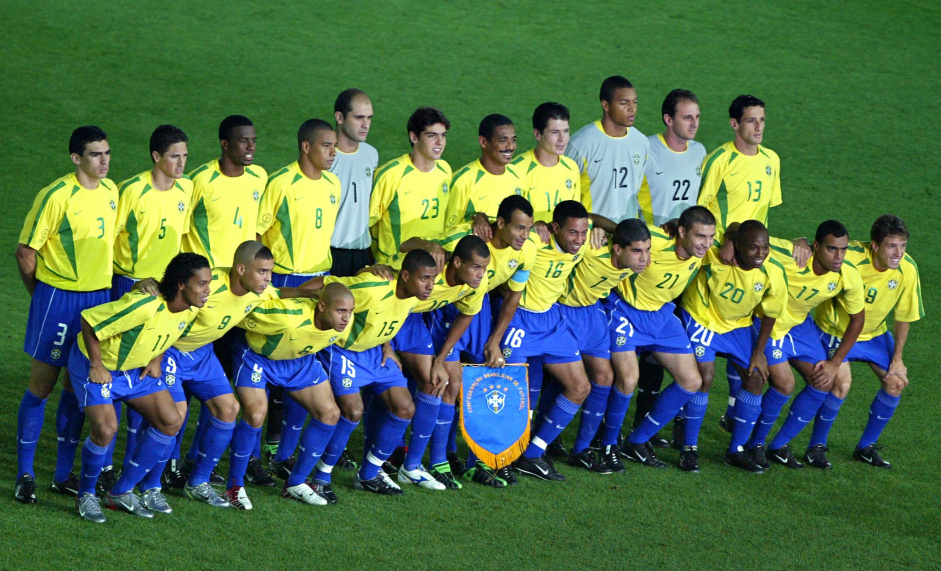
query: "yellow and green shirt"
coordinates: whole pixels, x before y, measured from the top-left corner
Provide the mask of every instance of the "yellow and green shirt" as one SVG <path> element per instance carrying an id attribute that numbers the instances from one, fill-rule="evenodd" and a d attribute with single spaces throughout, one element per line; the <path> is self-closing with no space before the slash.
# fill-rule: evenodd
<path id="1" fill-rule="evenodd" d="M 261 303 L 240 323 L 240 327 L 246 329 L 246 341 L 253 351 L 272 360 L 291 360 L 313 354 L 334 343 L 340 338 L 341 332 L 333 329 L 321 330 L 314 325 L 315 311 L 318 301 L 310 299 L 273 299 Z"/>
<path id="2" fill-rule="evenodd" d="M 555 166 L 549 167 L 544 166 L 537 160 L 534 148 L 526 151 L 512 161 L 512 166 L 525 180 L 523 195 L 532 204 L 534 212 L 534 222 L 551 222 L 554 209 L 560 202 L 568 200 L 581 200 L 580 173 L 575 161 L 563 155 L 559 157 L 559 161 Z"/>
<path id="3" fill-rule="evenodd" d="M 685 259 L 680 259 L 676 253 L 676 241 L 663 233 L 659 227 L 648 226 L 651 236 L 651 264 L 641 273 L 632 275 L 618 285 L 617 291 L 624 300 L 636 309 L 647 311 L 658 311 L 666 304 L 679 297 L 696 276 L 704 260 L 692 255 Z"/>
<path id="4" fill-rule="evenodd" d="M 531 235 L 528 241 L 532 242 L 536 248 L 536 258 L 525 287 L 522 292 L 520 307 L 533 312 L 544 312 L 549 310 L 565 291 L 570 276 L 587 247 L 587 240 L 577 254 L 571 254 L 561 251 L 553 235 L 549 244 L 543 244 L 541 239 L 536 235 Z"/>
<path id="5" fill-rule="evenodd" d="M 587 307 L 608 296 L 609 292 L 621 282 L 633 274 L 632 270 L 625 268 L 615 268 L 612 262 L 613 253 L 611 243 L 599 249 L 594 249 L 589 244 L 582 248 L 584 255 L 570 275 L 565 290 L 559 300 L 561 304 L 574 307 Z"/>
<path id="6" fill-rule="evenodd" d="M 324 278 L 324 286 L 335 281 L 348 286 L 353 294 L 355 305 L 354 315 L 351 323 L 336 343 L 343 348 L 361 352 L 381 345 L 391 340 L 399 330 L 402 324 L 419 300 L 415 297 L 404 299 L 397 299 L 395 292 L 397 280 L 387 281 L 368 272 L 352 277 L 342 277 L 328 276 Z"/>
<path id="7" fill-rule="evenodd" d="M 495 220 L 499 206 L 503 199 L 511 195 L 523 195 L 525 182 L 514 166 L 508 165 L 502 175 L 493 175 L 486 170 L 478 159 L 457 171 L 451 182 L 451 195 L 448 202 L 445 230 L 472 220 L 475 213 L 485 213 L 491 222 Z"/>

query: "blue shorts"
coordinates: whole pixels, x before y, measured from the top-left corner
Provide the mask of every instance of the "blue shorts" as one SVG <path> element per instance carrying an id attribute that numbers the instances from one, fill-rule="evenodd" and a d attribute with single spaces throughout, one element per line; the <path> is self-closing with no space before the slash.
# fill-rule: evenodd
<path id="1" fill-rule="evenodd" d="M 786 361 L 795 360 L 812 364 L 828 359 L 822 340 L 823 333 L 809 315 L 802 323 L 793 327 L 785 336 L 778 340 L 770 339 L 764 350 L 768 365 L 776 365 Z M 756 320 L 752 327 L 757 332 L 761 322 Z"/>
<path id="2" fill-rule="evenodd" d="M 112 382 L 105 384 L 99 384 L 89 381 L 90 362 L 80 350 L 76 342 L 72 348 L 69 360 L 68 369 L 74 392 L 81 408 L 97 405 L 112 404 L 116 401 L 129 401 L 168 389 L 161 378 L 153 378 L 142 374 L 143 368 L 124 371 L 111 371 Z"/>
<path id="3" fill-rule="evenodd" d="M 671 302 L 665 304 L 657 311 L 648 311 L 637 309 L 626 302 L 616 293 L 612 293 L 604 303 L 608 318 L 609 347 L 612 353 L 632 351 L 639 353 L 646 351 L 681 354 L 693 354 L 689 338 L 681 321 L 674 313 L 675 305 Z"/>
<path id="4" fill-rule="evenodd" d="M 697 322 L 688 312 L 682 310 L 683 319 L 686 324 L 687 332 L 690 342 L 693 346 L 693 353 L 698 363 L 709 362 L 714 362 L 716 353 L 730 360 L 747 370 L 758 334 L 751 326 L 739 328 L 726 333 L 715 333 Z"/>
<path id="5" fill-rule="evenodd" d="M 492 314 L 489 293 L 484 295 L 480 312 L 473 317 L 464 334 L 455 345 L 453 351 L 446 357 L 446 361 L 458 361 L 462 352 L 468 362 L 479 363 L 485 362 L 484 349 L 492 331 Z M 460 312 L 453 303 L 431 313 L 431 329 L 433 341 L 443 343 L 450 325 Z"/>
<path id="6" fill-rule="evenodd" d="M 378 395 L 393 387 L 407 387 L 407 382 L 402 372 L 393 361 L 388 360 L 384 366 L 380 366 L 382 359 L 382 347 L 376 347 L 360 352 L 353 351 L 333 345 L 322 350 L 317 354 L 323 366 L 327 369 L 334 394 L 338 396 L 356 393 L 362 388 L 369 386 L 374 394 Z"/>
<path id="7" fill-rule="evenodd" d="M 392 343 L 393 348 L 397 351 L 411 353 L 421 355 L 435 355 L 435 348 L 431 333 L 429 328 L 425 321 L 425 317 L 426 313 L 410 313 L 403 323 L 398 331 L 393 338 Z"/>
<path id="8" fill-rule="evenodd" d="M 38 280 L 30 303 L 28 320 L 24 343 L 24 351 L 34 359 L 52 366 L 63 367 L 67 365 L 72 347 L 81 331 L 81 312 L 89 308 L 110 302 L 108 288 L 84 293 L 56 288 Z"/>
<path id="9" fill-rule="evenodd" d="M 519 308 L 508 326 L 500 345 L 507 363 L 525 363 L 529 358 L 543 356 L 545 364 L 567 363 L 581 360 L 578 342 L 558 304 L 554 304 L 547 312 L 534 312 Z"/>
<path id="10" fill-rule="evenodd" d="M 235 352 L 233 366 L 236 387 L 266 389 L 268 385 L 279 386 L 290 392 L 301 390 L 318 384 L 327 380 L 327 376 L 321 364 L 313 354 L 303 356 L 295 359 L 281 360 L 273 360 L 254 352 L 248 347 L 243 345 Z"/>
<path id="11" fill-rule="evenodd" d="M 869 340 L 856 342 L 850 350 L 843 362 L 850 361 L 865 362 L 873 364 L 885 371 L 889 368 L 895 348 L 894 336 L 887 331 L 882 334 Z M 824 333 L 821 338 L 827 356 L 832 356 L 841 343 L 841 338 Z"/>
<path id="12" fill-rule="evenodd" d="M 288 287 L 299 287 L 304 283 L 316 277 L 330 275 L 330 271 L 326 271 L 308 274 L 283 274 L 272 272 L 272 278 L 271 283 L 275 288 Z"/>
<path id="13" fill-rule="evenodd" d="M 112 286 L 110 292 L 110 301 L 116 301 L 131 290 L 134 285 L 140 280 L 119 274 L 114 274 L 112 278 Z"/>
<path id="14" fill-rule="evenodd" d="M 194 395 L 201 403 L 221 395 L 233 393 L 229 382 L 217 357 L 214 352 L 211 343 L 192 351 L 188 352 L 182 351 L 172 346 L 166 350 L 161 366 L 164 372 L 164 381 L 176 402 L 188 401 L 189 395 Z"/>
<path id="15" fill-rule="evenodd" d="M 610 359 L 609 339 L 607 329 L 607 316 L 599 300 L 594 305 L 583 307 L 575 307 L 559 304 L 560 309 L 568 324 L 571 331 L 577 333 L 576 338 L 580 352 L 584 355 L 606 359 Z"/>

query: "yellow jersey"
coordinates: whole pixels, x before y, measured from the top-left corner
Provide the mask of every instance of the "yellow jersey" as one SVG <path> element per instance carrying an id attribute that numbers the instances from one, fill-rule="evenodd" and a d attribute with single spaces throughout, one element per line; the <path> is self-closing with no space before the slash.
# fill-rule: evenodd
<path id="1" fill-rule="evenodd" d="M 486 170 L 478 159 L 457 171 L 451 182 L 451 193 L 446 210 L 447 214 L 445 228 L 449 229 L 472 220 L 475 213 L 485 213 L 491 222 L 495 220 L 499 206 L 503 199 L 511 195 L 523 195 L 524 180 L 513 165 L 507 165 L 503 174 L 495 176 Z"/>
<path id="2" fill-rule="evenodd" d="M 535 149 L 530 149 L 518 156 L 511 164 L 524 179 L 523 196 L 532 204 L 534 212 L 534 221 L 550 223 L 555 206 L 564 200 L 581 200 L 580 175 L 576 162 L 565 155 L 559 157 L 559 162 L 551 167 L 543 166 L 537 159 L 535 155 Z"/>
<path id="3" fill-rule="evenodd" d="M 544 312 L 549 310 L 559 299 L 565 290 L 570 276 L 587 247 L 588 241 L 583 244 L 578 253 L 574 255 L 561 251 L 553 235 L 549 244 L 543 244 L 538 235 L 531 235 L 528 241 L 532 242 L 536 248 L 536 256 L 534 264 L 525 287 L 522 291 L 520 307 L 533 312 Z"/>
<path id="4" fill-rule="evenodd" d="M 598 301 L 607 297 L 611 290 L 634 273 L 628 268 L 615 268 L 612 262 L 612 245 L 609 244 L 599 249 L 594 249 L 589 245 L 583 248 L 584 255 L 570 275 L 564 291 L 559 300 L 561 304 L 574 307 L 585 307 L 593 305 Z"/>
<path id="5" fill-rule="evenodd" d="M 340 338 L 341 332 L 333 329 L 322 330 L 317 328 L 314 323 L 315 309 L 318 301 L 310 299 L 276 299 L 262 302 L 239 325 L 246 330 L 246 341 L 253 351 L 272 360 L 290 360 L 312 354 L 334 343 Z"/>
<path id="6" fill-rule="evenodd" d="M 646 311 L 658 311 L 666 304 L 679 297 L 696 276 L 704 260 L 692 255 L 684 260 L 676 256 L 676 241 L 663 233 L 659 227 L 648 226 L 651 236 L 651 252 L 650 265 L 641 273 L 632 275 L 626 280 L 619 283 L 617 290 L 620 296 L 634 308 Z"/>
<path id="7" fill-rule="evenodd" d="M 357 276 L 347 277 L 325 276 L 324 285 L 335 282 L 341 283 L 348 286 L 353 294 L 355 305 L 354 315 L 350 324 L 336 343 L 343 348 L 361 352 L 381 345 L 391 340 L 399 330 L 402 324 L 419 300 L 415 297 L 404 299 L 398 299 L 395 294 L 396 280 L 387 281 L 369 273 L 364 273 Z"/>

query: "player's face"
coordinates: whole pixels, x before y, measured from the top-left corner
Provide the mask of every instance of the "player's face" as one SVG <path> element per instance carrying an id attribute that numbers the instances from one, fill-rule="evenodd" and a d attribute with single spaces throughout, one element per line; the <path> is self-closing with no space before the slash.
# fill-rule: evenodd
<path id="1" fill-rule="evenodd" d="M 365 142 L 370 128 L 373 115 L 373 108 L 370 100 L 361 97 L 354 100 L 352 106 L 352 110 L 345 115 L 338 112 L 336 116 L 337 123 L 340 129 L 347 138 L 358 143 Z"/>
<path id="2" fill-rule="evenodd" d="M 436 275 L 436 268 L 432 266 L 430 267 L 421 267 L 413 273 L 404 272 L 406 279 L 406 289 L 408 294 L 416 297 L 422 301 L 428 299 L 432 292 Z"/>
<path id="3" fill-rule="evenodd" d="M 333 299 L 328 303 L 324 301 L 320 301 L 317 308 L 323 315 L 323 323 L 325 327 L 339 331 L 343 331 L 347 326 L 355 308 L 355 304 L 354 299 L 350 296 L 342 296 L 337 299 Z"/>
<path id="4" fill-rule="evenodd" d="M 623 248 L 615 244 L 612 246 L 618 263 L 618 267 L 622 269 L 629 269 L 635 273 L 640 273 L 649 265 L 650 259 L 651 239 L 641 241 L 635 241 Z"/>
<path id="5" fill-rule="evenodd" d="M 244 166 L 250 166 L 253 162 L 257 138 L 254 126 L 245 126 L 236 128 L 231 139 L 227 141 L 221 141 L 223 152 L 233 164 Z"/>
<path id="6" fill-rule="evenodd" d="M 736 258 L 740 267 L 746 270 L 756 269 L 760 268 L 769 255 L 770 246 L 767 232 L 760 231 L 758 232 L 752 232 L 746 239 L 746 247 L 740 252 L 738 247 L 736 247 Z"/>
<path id="7" fill-rule="evenodd" d="M 814 259 L 815 263 L 826 271 L 835 272 L 839 272 L 842 266 L 848 247 L 848 236 L 837 238 L 828 234 L 821 244 L 815 241 L 814 246 Z"/>
<path id="8" fill-rule="evenodd" d="M 540 148 L 545 152 L 556 155 L 562 155 L 566 149 L 570 138 L 570 128 L 568 120 L 554 119 L 549 119 L 543 131 L 534 130 L 534 135 Z"/>
<path id="9" fill-rule="evenodd" d="M 188 156 L 187 143 L 183 142 L 171 144 L 167 152 L 161 155 L 155 151 L 153 155 L 155 162 L 155 168 L 162 172 L 167 178 L 176 179 L 183 177 L 186 162 Z"/>
<path id="10" fill-rule="evenodd" d="M 690 140 L 694 139 L 700 122 L 700 109 L 698 104 L 690 101 L 680 101 L 677 105 L 674 116 L 665 115 L 664 119 L 669 127 L 678 138 L 685 140 Z"/>
<path id="11" fill-rule="evenodd" d="M 336 157 L 337 137 L 335 131 L 323 129 L 318 131 L 313 142 L 308 142 L 305 146 L 305 153 L 308 159 L 318 170 L 325 171 L 330 169 Z"/>
<path id="12" fill-rule="evenodd" d="M 638 99 L 635 89 L 631 88 L 620 88 L 615 91 L 611 101 L 602 101 L 602 106 L 606 116 L 615 124 L 622 127 L 632 127 L 636 116 Z"/>
<path id="13" fill-rule="evenodd" d="M 738 137 L 750 145 L 759 145 L 762 140 L 765 121 L 765 108 L 758 106 L 746 107 L 740 122 L 735 119 L 730 119 L 730 124 L 735 131 Z"/>
<path id="14" fill-rule="evenodd" d="M 589 218 L 584 218 L 571 217 L 566 220 L 565 225 L 560 227 L 557 223 L 553 222 L 552 227 L 556 241 L 562 250 L 570 254 L 576 254 L 586 241 L 589 228 Z"/>
<path id="15" fill-rule="evenodd" d="M 482 149 L 482 153 L 498 164 L 506 165 L 511 162 L 517 145 L 517 137 L 514 125 L 505 125 L 496 128 L 493 136 L 488 140 L 481 137 L 480 142 Z"/>
<path id="16" fill-rule="evenodd" d="M 520 251 L 530 234 L 533 224 L 533 218 L 520 210 L 515 210 L 512 215 L 511 220 L 508 224 L 504 222 L 502 218 L 498 218 L 497 223 L 497 231 L 500 235 L 502 240 L 515 250 Z"/>
<path id="17" fill-rule="evenodd" d="M 72 153 L 71 157 L 74 164 L 87 176 L 93 179 L 97 180 L 105 178 L 109 170 L 111 150 L 107 140 L 88 142 L 82 155 Z"/>
<path id="18" fill-rule="evenodd" d="M 715 231 L 715 226 L 695 222 L 689 230 L 682 227 L 678 227 L 678 236 L 677 241 L 683 249 L 688 253 L 694 255 L 698 258 L 703 258 L 714 241 Z"/>
<path id="19" fill-rule="evenodd" d="M 180 285 L 180 294 L 185 302 L 190 306 L 200 308 L 204 306 L 210 294 L 210 286 L 212 275 L 208 267 L 196 271 L 194 275 L 184 284 Z"/>
<path id="20" fill-rule="evenodd" d="M 264 260 L 254 259 L 251 264 L 246 266 L 242 265 L 238 267 L 240 274 L 240 283 L 242 287 L 257 294 L 261 294 L 271 282 L 274 260 Z"/>
<path id="21" fill-rule="evenodd" d="M 457 276 L 459 281 L 473 288 L 479 287 L 490 261 L 490 256 L 484 257 L 473 255 L 470 261 L 465 262 L 459 259 L 455 259 L 454 263 L 459 264 L 457 267 Z"/>
<path id="22" fill-rule="evenodd" d="M 872 242 L 872 247 L 878 268 L 898 269 L 901 261 L 905 254 L 907 245 L 907 238 L 899 235 L 889 235 L 880 243 Z"/>
<path id="23" fill-rule="evenodd" d="M 442 123 L 436 123 L 423 130 L 419 136 L 410 132 L 410 139 L 414 146 L 414 150 L 420 155 L 429 160 L 435 161 L 440 159 L 446 144 L 447 129 Z"/>

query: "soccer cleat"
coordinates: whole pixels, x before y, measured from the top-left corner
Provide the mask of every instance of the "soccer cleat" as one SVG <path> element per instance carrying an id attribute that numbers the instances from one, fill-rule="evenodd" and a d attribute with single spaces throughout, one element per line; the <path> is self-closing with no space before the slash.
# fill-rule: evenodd
<path id="1" fill-rule="evenodd" d="M 568 457 L 568 452 L 561 440 L 561 437 L 557 437 L 554 441 L 550 443 L 546 449 L 545 454 L 548 458 L 563 459 Z"/>
<path id="2" fill-rule="evenodd" d="M 450 468 L 453 474 L 457 477 L 461 477 L 467 468 L 463 460 L 462 461 L 457 452 L 447 452 L 447 460 L 450 465 Z"/>
<path id="3" fill-rule="evenodd" d="M 234 486 L 226 490 L 225 495 L 231 507 L 242 510 L 252 510 L 252 504 L 243 486 Z"/>
<path id="4" fill-rule="evenodd" d="M 99 499 L 95 494 L 87 492 L 76 497 L 76 506 L 79 514 L 82 518 L 95 523 L 105 523 L 106 519 L 101 509 Z"/>
<path id="5" fill-rule="evenodd" d="M 246 469 L 245 479 L 250 483 L 257 486 L 268 487 L 275 487 L 275 482 L 262 465 L 260 459 L 256 458 L 251 458 Z"/>
<path id="6" fill-rule="evenodd" d="M 407 447 L 397 447 L 385 462 L 395 467 L 395 470 L 389 474 L 399 471 L 398 470 L 404 463 L 407 451 Z"/>
<path id="7" fill-rule="evenodd" d="M 187 483 L 188 473 L 184 473 L 184 471 L 178 468 L 175 461 L 167 462 L 167 465 L 161 477 L 161 482 L 164 487 L 175 489 L 183 489 Z"/>
<path id="8" fill-rule="evenodd" d="M 683 443 L 685 439 L 685 430 L 686 418 L 684 417 L 678 416 L 673 419 L 672 434 L 672 439 L 670 443 L 671 447 L 677 450 L 683 451 Z"/>
<path id="9" fill-rule="evenodd" d="M 275 457 L 276 456 L 280 441 L 278 440 L 271 440 L 273 441 L 268 441 L 262 446 L 262 450 L 269 463 L 273 462 Z"/>
<path id="10" fill-rule="evenodd" d="M 770 464 L 767 459 L 766 447 L 760 444 L 746 451 L 750 454 L 756 464 L 764 470 L 770 469 Z"/>
<path id="11" fill-rule="evenodd" d="M 828 469 L 833 468 L 826 455 L 829 450 L 828 447 L 822 444 L 818 444 L 808 448 L 805 454 L 805 461 L 812 467 L 823 469 Z"/>
<path id="12" fill-rule="evenodd" d="M 109 466 L 102 469 L 97 482 L 96 487 L 100 495 L 103 496 L 108 493 L 109 493 L 116 483 L 116 477 L 112 466 Z"/>
<path id="13" fill-rule="evenodd" d="M 387 485 L 395 489 L 401 490 L 401 487 L 390 477 L 395 474 L 388 474 L 380 470 L 379 474 L 384 480 Z"/>
<path id="14" fill-rule="evenodd" d="M 295 457 L 292 456 L 283 461 L 278 461 L 272 460 L 270 467 L 273 474 L 279 478 L 286 480 L 290 475 L 295 463 Z"/>
<path id="15" fill-rule="evenodd" d="M 732 421 L 729 416 L 724 414 L 720 418 L 718 423 L 721 430 L 731 434 L 733 429 L 733 425 Z"/>
<path id="16" fill-rule="evenodd" d="M 430 473 L 435 480 L 443 485 L 446 489 L 453 490 L 460 490 L 463 486 L 455 477 L 448 462 L 443 462 L 432 466 Z"/>
<path id="17" fill-rule="evenodd" d="M 508 486 L 513 486 L 518 485 L 518 478 L 517 478 L 514 470 L 509 466 L 505 466 L 502 468 L 498 469 L 495 473 L 498 479 L 502 479 L 506 482 Z"/>
<path id="18" fill-rule="evenodd" d="M 605 475 L 612 473 L 611 469 L 600 460 L 593 450 L 588 448 L 577 454 L 571 453 L 568 460 L 568 464 L 572 466 L 583 468 L 593 473 Z"/>
<path id="19" fill-rule="evenodd" d="M 799 469 L 803 468 L 803 464 L 796 458 L 791 450 L 789 445 L 785 445 L 779 449 L 768 450 L 768 454 L 771 459 L 791 469 Z"/>
<path id="20" fill-rule="evenodd" d="M 648 441 L 651 447 L 656 448 L 665 449 L 670 448 L 670 442 L 666 439 L 656 434 Z"/>
<path id="21" fill-rule="evenodd" d="M 361 480 L 358 472 L 354 478 L 354 488 L 358 490 L 367 491 L 381 495 L 396 496 L 400 496 L 405 493 L 399 488 L 392 485 L 390 480 L 381 473 L 369 480 Z"/>
<path id="22" fill-rule="evenodd" d="M 882 458 L 880 453 L 881 447 L 876 442 L 864 448 L 857 448 L 854 450 L 853 457 L 858 460 L 879 468 L 891 468 L 891 463 L 890 463 Z"/>
<path id="23" fill-rule="evenodd" d="M 309 505 L 327 505 L 328 501 L 323 497 L 315 492 L 315 490 L 306 482 L 293 486 L 284 486 L 281 493 L 282 498 L 289 499 L 294 499 Z"/>
<path id="24" fill-rule="evenodd" d="M 331 483 L 308 482 L 309 484 L 316 493 L 326 500 L 327 503 L 332 505 L 338 503 L 338 499 L 336 494 L 333 490 Z"/>
<path id="25" fill-rule="evenodd" d="M 172 513 L 172 509 L 168 503 L 160 488 L 154 488 L 149 490 L 144 491 L 141 498 L 141 502 L 144 507 L 153 512 L 168 514 Z"/>
<path id="26" fill-rule="evenodd" d="M 699 473 L 700 469 L 698 462 L 698 446 L 683 446 L 681 450 L 678 467 L 682 470 L 693 473 Z"/>
<path id="27" fill-rule="evenodd" d="M 209 482 L 210 484 L 222 486 L 226 483 L 226 479 L 215 470 L 217 469 L 213 469 L 210 474 Z"/>
<path id="28" fill-rule="evenodd" d="M 619 448 L 616 444 L 612 445 L 603 446 L 602 449 L 601 461 L 614 473 L 625 473 L 626 469 L 621 461 Z"/>
<path id="29" fill-rule="evenodd" d="M 442 490 L 447 489 L 445 485 L 438 481 L 430 474 L 425 470 L 423 466 L 419 465 L 415 470 L 407 470 L 404 466 L 399 469 L 397 478 L 399 483 L 404 484 L 413 484 L 425 489 L 436 490 Z"/>
<path id="30" fill-rule="evenodd" d="M 54 492 L 64 495 L 71 496 L 77 496 L 79 488 L 79 482 L 74 472 L 70 472 L 66 480 L 59 482 L 53 481 L 50 485 L 50 489 Z"/>
<path id="31" fill-rule="evenodd" d="M 117 511 L 121 510 L 136 516 L 150 519 L 154 517 L 154 513 L 142 505 L 139 498 L 131 491 L 119 495 L 107 494 L 104 499 L 106 508 Z"/>
<path id="32" fill-rule="evenodd" d="M 473 467 L 465 471 L 463 477 L 475 483 L 496 488 L 504 488 L 508 485 L 507 481 L 497 476 L 493 470 L 483 462 L 478 460 Z"/>
<path id="33" fill-rule="evenodd" d="M 353 460 L 353 458 L 347 449 L 344 449 L 337 461 L 336 467 L 345 470 L 358 470 L 359 466 L 357 462 Z"/>
<path id="34" fill-rule="evenodd" d="M 621 453 L 629 460 L 640 463 L 653 468 L 665 468 L 666 464 L 658 459 L 654 453 L 649 442 L 635 444 L 625 440 L 622 444 L 621 449 Z"/>
<path id="35" fill-rule="evenodd" d="M 516 460 L 514 466 L 518 472 L 546 481 L 564 481 L 565 477 L 556 470 L 552 464 L 543 457 L 529 458 L 522 456 Z"/>
<path id="36" fill-rule="evenodd" d="M 35 493 L 35 481 L 34 477 L 28 474 L 23 474 L 16 482 L 14 490 L 14 496 L 17 501 L 28 504 L 35 504 L 37 501 Z"/>
<path id="37" fill-rule="evenodd" d="M 743 450 L 733 453 L 727 452 L 725 456 L 725 463 L 731 466 L 742 469 L 749 472 L 756 473 L 762 473 L 766 470 L 759 465 L 748 451 Z"/>
<path id="38" fill-rule="evenodd" d="M 194 500 L 206 503 L 211 506 L 223 508 L 230 508 L 230 503 L 217 492 L 207 481 L 196 486 L 190 486 L 188 483 L 184 488 L 184 495 Z"/>

